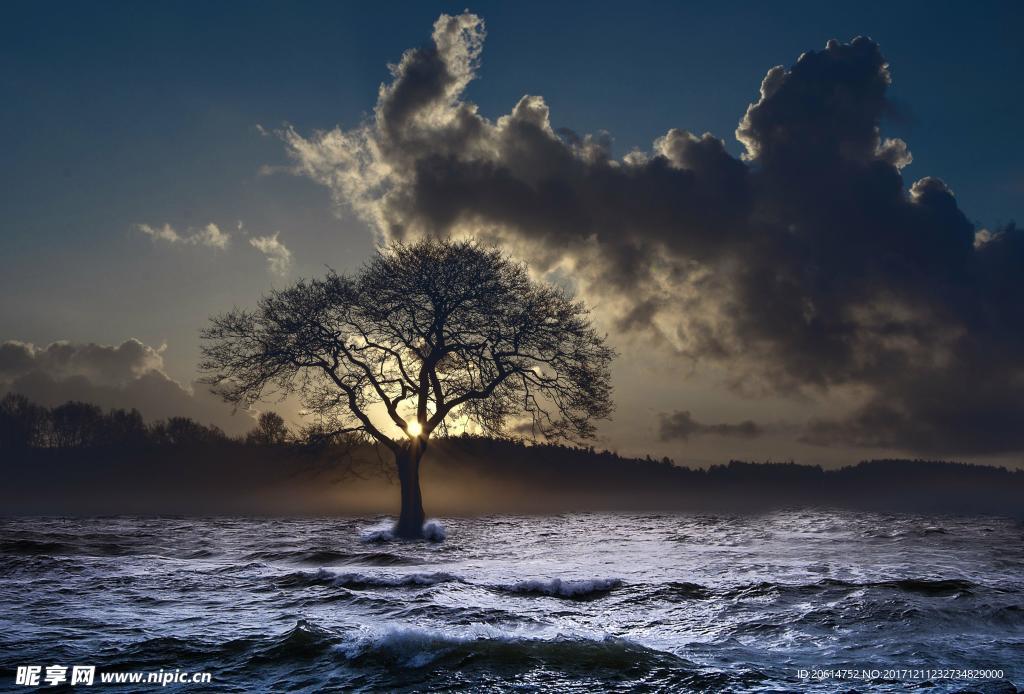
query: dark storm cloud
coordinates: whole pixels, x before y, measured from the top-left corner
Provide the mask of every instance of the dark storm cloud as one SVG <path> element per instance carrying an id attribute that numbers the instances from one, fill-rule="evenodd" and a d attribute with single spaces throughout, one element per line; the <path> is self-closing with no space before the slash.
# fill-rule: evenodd
<path id="1" fill-rule="evenodd" d="M 13 392 L 19 393 L 42 405 L 55 406 L 71 400 L 93 403 L 105 408 L 137 409 L 149 420 L 186 415 L 204 423 L 213 423 L 232 433 L 239 433 L 252 427 L 253 419 L 243 413 L 232 416 L 230 409 L 200 386 L 190 390 L 164 373 L 162 352 L 131 338 L 117 346 L 91 343 L 54 342 L 44 348 L 13 340 L 0 343 L 0 393 Z"/>
<path id="2" fill-rule="evenodd" d="M 661 414 L 659 418 L 659 436 L 662 441 L 681 440 L 686 441 L 693 437 L 709 434 L 727 437 L 754 438 L 759 436 L 764 432 L 754 421 L 748 420 L 733 424 L 728 423 L 706 424 L 696 421 L 689 411 L 677 411 L 671 414 Z"/>
<path id="3" fill-rule="evenodd" d="M 390 84 L 382 86 L 373 120 L 352 130 L 318 133 L 307 139 L 290 129 L 283 133 L 299 172 L 321 181 L 387 239 L 426 234 L 480 236 L 502 242 L 540 271 L 569 271 L 584 293 L 598 298 L 623 332 L 652 335 L 679 355 L 725 364 L 740 389 L 780 392 L 851 387 L 868 393 L 864 406 L 844 421 L 816 421 L 805 436 L 808 441 L 959 453 L 1024 451 L 1024 316 L 1019 299 L 1024 289 L 1024 234 L 1012 225 L 994 232 L 976 231 L 943 181 L 929 176 L 907 185 L 900 171 L 912 160 L 905 142 L 880 136 L 881 119 L 897 109 L 887 96 L 891 71 L 877 44 L 863 37 L 803 54 L 792 66 L 771 68 L 735 133 L 747 152 L 737 160 L 716 137 L 674 129 L 654 142 L 651 150 L 614 158 L 610 138 L 552 129 L 547 105 L 540 96 L 524 96 L 509 114 L 489 121 L 462 94 L 474 75 L 484 36 L 482 20 L 467 14 L 437 20 L 431 45 L 405 52 Z"/>

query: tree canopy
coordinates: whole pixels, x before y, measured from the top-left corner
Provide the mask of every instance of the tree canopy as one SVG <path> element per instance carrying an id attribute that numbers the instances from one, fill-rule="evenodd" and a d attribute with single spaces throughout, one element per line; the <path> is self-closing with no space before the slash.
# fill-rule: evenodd
<path id="1" fill-rule="evenodd" d="M 309 411 L 331 425 L 335 432 L 360 431 L 392 449 L 403 445 L 402 436 L 413 437 L 409 425 L 416 420 L 423 438 L 459 422 L 464 429 L 474 424 L 482 433 L 523 435 L 550 440 L 584 440 L 594 435 L 593 420 L 608 417 L 612 411 L 609 365 L 614 353 L 591 325 L 586 307 L 557 287 L 532 281 L 525 266 L 511 261 L 498 250 L 467 242 L 427 240 L 412 244 L 395 243 L 383 249 L 353 277 L 331 271 L 325 278 L 302 281 L 264 296 L 255 311 L 235 310 L 217 317 L 205 331 L 202 368 L 227 401 L 248 405 L 275 393 L 297 393 Z M 387 422 L 401 433 L 389 435 Z"/>

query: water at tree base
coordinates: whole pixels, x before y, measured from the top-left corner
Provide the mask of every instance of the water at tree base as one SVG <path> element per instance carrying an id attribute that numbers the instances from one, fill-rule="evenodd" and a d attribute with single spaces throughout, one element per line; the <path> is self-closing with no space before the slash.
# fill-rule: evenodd
<path id="1" fill-rule="evenodd" d="M 924 686 L 920 681 L 800 680 L 797 670 L 826 668 L 1003 669 L 1003 681 L 932 680 L 927 692 L 1008 691 L 1024 686 L 1024 524 L 1013 519 L 904 516 L 832 511 L 789 511 L 755 516 L 586 514 L 446 520 L 443 543 L 388 541 L 384 519 L 9 519 L 0 521 L 0 690 L 13 690 L 17 665 L 94 664 L 99 671 L 175 669 L 212 672 L 214 686 L 190 691 L 487 690 L 506 686 L 528 691 L 903 691 Z"/>

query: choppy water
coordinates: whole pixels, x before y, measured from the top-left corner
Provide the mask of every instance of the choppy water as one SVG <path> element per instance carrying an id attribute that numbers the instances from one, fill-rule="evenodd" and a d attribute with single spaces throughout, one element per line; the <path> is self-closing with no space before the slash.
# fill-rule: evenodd
<path id="1" fill-rule="evenodd" d="M 917 517 L 822 511 L 791 511 L 758 516 L 581 514 L 544 518 L 500 517 L 443 521 L 448 539 L 437 543 L 388 542 L 373 519 L 9 519 L 0 521 L 0 689 L 13 689 L 17 664 L 96 664 L 99 671 L 158 670 L 211 671 L 216 691 L 510 689 L 529 691 L 660 690 L 781 691 L 899 691 L 931 685 L 929 691 L 1011 691 L 1024 685 L 1024 525 L 1019 521 L 990 518 Z M 1003 681 L 813 681 L 797 677 L 800 668 L 958 668 L 1003 669 Z"/>

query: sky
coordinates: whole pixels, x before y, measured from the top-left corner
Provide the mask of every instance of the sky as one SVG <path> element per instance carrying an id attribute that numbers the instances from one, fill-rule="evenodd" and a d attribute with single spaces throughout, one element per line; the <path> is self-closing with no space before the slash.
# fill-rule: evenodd
<path id="1" fill-rule="evenodd" d="M 979 2 L 966 9 L 939 3 L 669 3 L 361 3 L 5 3 L 0 30 L 0 192 L 0 386 L 54 402 L 71 397 L 140 408 L 148 418 L 187 414 L 238 432 L 252 425 L 196 385 L 200 330 L 212 313 L 254 304 L 261 293 L 328 270 L 352 271 L 368 258 L 378 240 L 411 234 L 484 235 L 530 263 L 540 277 L 572 282 L 621 354 L 613 368 L 617 414 L 600 428 L 598 446 L 702 465 L 734 458 L 840 464 L 871 457 L 922 456 L 1019 465 L 1024 458 L 1024 318 L 1020 304 L 1024 242 L 1016 225 L 1024 200 L 1022 5 Z M 270 403 L 294 419 L 293 403 Z"/>

